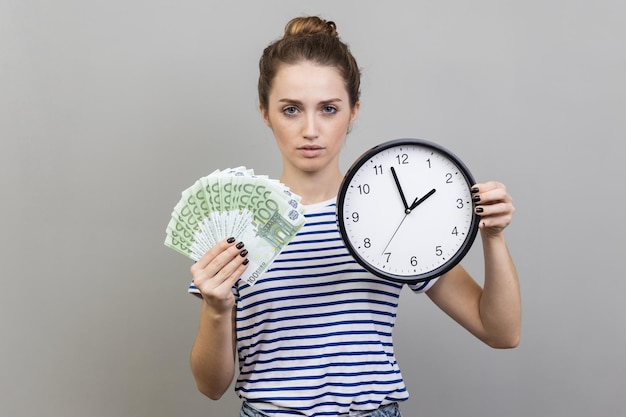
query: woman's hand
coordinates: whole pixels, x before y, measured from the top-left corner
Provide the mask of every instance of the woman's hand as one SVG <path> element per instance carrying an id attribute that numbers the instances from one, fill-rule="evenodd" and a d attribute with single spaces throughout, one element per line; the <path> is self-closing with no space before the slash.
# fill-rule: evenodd
<path id="1" fill-rule="evenodd" d="M 213 247 L 190 268 L 194 285 L 200 292 L 204 301 L 217 313 L 223 313 L 230 312 L 234 304 L 235 300 L 231 289 L 247 267 L 248 261 L 247 257 L 248 251 L 244 247 L 243 242 L 236 243 L 233 237 L 222 241 Z"/>
<path id="2" fill-rule="evenodd" d="M 498 235 L 509 225 L 512 219 L 515 209 L 512 203 L 512 199 L 503 184 L 495 181 L 491 181 L 483 183 L 477 184 L 472 187 L 473 199 L 475 206 L 475 211 L 481 218 L 479 227 L 483 234 L 490 235 Z"/>

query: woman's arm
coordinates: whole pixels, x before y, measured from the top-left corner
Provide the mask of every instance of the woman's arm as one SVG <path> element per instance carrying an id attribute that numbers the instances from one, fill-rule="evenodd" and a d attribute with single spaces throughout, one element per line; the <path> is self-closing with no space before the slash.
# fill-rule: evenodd
<path id="1" fill-rule="evenodd" d="M 221 242 L 209 251 L 191 267 L 194 284 L 200 291 L 203 298 L 198 331 L 191 353 L 190 364 L 198 388 L 200 392 L 212 399 L 218 399 L 225 393 L 233 379 L 235 370 L 236 334 L 235 330 L 236 310 L 235 298 L 231 290 L 236 281 L 243 273 L 247 266 L 246 257 L 247 253 L 242 244 L 235 244 L 234 240 L 230 239 Z"/>
<path id="2" fill-rule="evenodd" d="M 458 265 L 442 277 L 438 281 L 427 293 L 436 305 L 478 338 L 490 346 L 498 348 L 510 348 L 519 345 L 521 329 L 521 305 L 519 281 L 513 261 L 508 250 L 504 236 L 504 230 L 510 223 L 514 210 L 511 198 L 502 184 L 495 182 L 476 185 L 477 212 L 481 217 L 480 228 L 484 254 L 485 272 L 483 289 L 475 282 L 462 266 Z"/>
<path id="3" fill-rule="evenodd" d="M 203 301 L 198 332 L 191 353 L 190 364 L 198 390 L 211 399 L 217 400 L 224 394 L 232 382 L 235 371 L 235 336 L 234 323 L 236 314 L 234 307 L 229 313 L 222 315 L 216 314 L 207 303 Z"/>

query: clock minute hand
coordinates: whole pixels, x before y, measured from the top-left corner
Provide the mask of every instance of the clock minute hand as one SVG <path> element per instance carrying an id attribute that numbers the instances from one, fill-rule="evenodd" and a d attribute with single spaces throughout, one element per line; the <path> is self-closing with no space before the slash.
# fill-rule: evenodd
<path id="1" fill-rule="evenodd" d="M 409 207 L 404 194 L 398 178 L 394 168 L 395 167 L 391 167 L 391 171 L 396 185 L 402 200 L 404 207 L 406 213 L 407 211 L 408 209 L 409 211 Z"/>
<path id="2" fill-rule="evenodd" d="M 436 188 L 435 190 L 434 188 L 421 198 L 419 199 L 416 198 L 412 204 L 408 209 L 410 211 L 412 211 L 413 210 L 436 192 Z"/>

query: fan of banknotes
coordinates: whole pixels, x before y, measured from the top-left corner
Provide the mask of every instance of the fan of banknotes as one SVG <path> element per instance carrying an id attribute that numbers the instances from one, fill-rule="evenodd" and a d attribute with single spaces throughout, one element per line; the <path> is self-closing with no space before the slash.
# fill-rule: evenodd
<path id="1" fill-rule="evenodd" d="M 281 251 L 293 238 L 304 224 L 305 220 L 299 196 L 293 193 L 283 184 L 276 180 L 260 175 L 255 175 L 252 169 L 240 167 L 215 171 L 207 176 L 201 178 L 183 192 L 180 200 L 174 208 L 166 230 L 165 245 L 196 261 L 218 242 L 229 237 L 234 237 L 239 241 L 244 242 L 249 252 L 249 264 L 242 278 L 248 285 L 253 285 Z"/>

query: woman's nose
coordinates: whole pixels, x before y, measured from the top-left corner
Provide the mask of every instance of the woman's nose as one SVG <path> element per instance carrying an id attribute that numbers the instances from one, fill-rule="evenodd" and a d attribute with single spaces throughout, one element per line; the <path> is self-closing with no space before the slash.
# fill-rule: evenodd
<path id="1" fill-rule="evenodd" d="M 305 119 L 305 125 L 303 128 L 303 136 L 307 138 L 315 138 L 319 136 L 319 129 L 318 122 L 316 119 L 315 114 L 309 114 Z"/>

